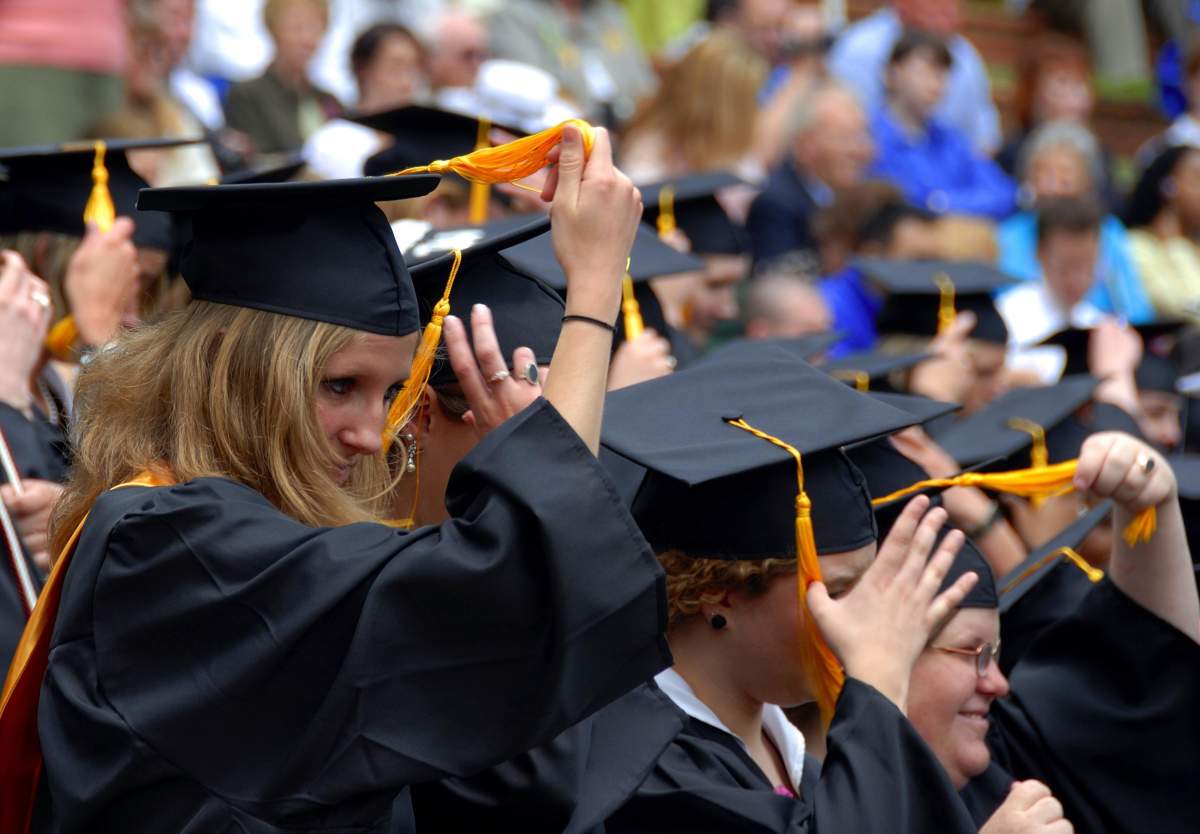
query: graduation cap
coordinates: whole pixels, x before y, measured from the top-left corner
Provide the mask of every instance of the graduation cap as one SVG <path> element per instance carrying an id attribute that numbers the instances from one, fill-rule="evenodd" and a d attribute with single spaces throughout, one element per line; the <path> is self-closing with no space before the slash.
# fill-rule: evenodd
<path id="1" fill-rule="evenodd" d="M 507 220 L 468 229 L 442 230 L 412 249 L 406 258 L 417 294 L 420 317 L 423 327 L 428 324 L 446 289 L 447 279 L 454 262 L 453 252 L 432 253 L 440 246 L 461 250 L 461 261 L 447 297 L 450 312 L 465 318 L 474 304 L 484 304 L 492 310 L 493 324 L 502 354 L 509 363 L 515 348 L 525 346 L 533 350 L 538 365 L 549 365 L 557 342 L 565 307 L 561 297 L 538 276 L 516 267 L 507 260 L 504 250 L 513 245 L 540 236 L 549 237 L 550 219 L 543 217 L 515 225 Z M 458 381 L 448 362 L 440 359 L 434 363 L 428 383 L 433 386 L 454 385 Z M 475 234 L 468 244 L 468 232 Z"/>
<path id="2" fill-rule="evenodd" d="M 192 237 L 182 257 L 181 272 L 194 298 L 315 320 L 385 335 L 402 336 L 419 329 L 416 299 L 409 274 L 386 219 L 374 202 L 419 197 L 436 187 L 437 176 L 415 176 L 302 182 L 144 189 L 138 197 L 139 209 L 187 215 L 192 224 Z"/>
<path id="3" fill-rule="evenodd" d="M 1050 436 L 1055 429 L 1089 401 L 1098 382 L 1095 378 L 1085 375 L 1066 377 L 1056 385 L 1043 387 L 1014 388 L 972 415 L 954 424 L 936 436 L 936 440 L 960 465 L 968 466 L 996 458 L 1015 463 L 1010 468 L 1018 468 L 1044 466 L 1055 461 L 1051 459 Z M 1015 461 L 1016 455 L 1030 449 L 1029 457 Z"/>
<path id="4" fill-rule="evenodd" d="M 728 171 L 688 175 L 675 179 L 639 186 L 644 206 L 643 222 L 655 225 L 660 236 L 665 236 L 677 228 L 682 230 L 691 242 L 692 251 L 701 254 L 741 254 L 749 250 L 749 238 L 744 228 L 732 220 L 716 198 L 716 193 L 721 189 L 744 184 L 743 180 Z"/>
<path id="5" fill-rule="evenodd" d="M 82 236 L 89 220 L 106 230 L 116 216 L 130 216 L 135 220 L 134 243 L 140 247 L 169 251 L 175 241 L 174 227 L 168 216 L 136 212 L 137 194 L 149 184 L 131 169 L 126 152 L 136 150 L 167 149 L 205 141 L 193 139 L 120 140 L 84 141 L 0 150 L 0 160 L 8 170 L 7 182 L 0 184 L 0 234 L 27 231 L 47 231 Z"/>
<path id="6" fill-rule="evenodd" d="M 302 155 L 295 155 L 287 161 L 281 164 L 266 168 L 246 169 L 225 174 L 219 180 L 220 185 L 279 183 L 290 181 L 304 168 L 306 162 Z"/>
<path id="7" fill-rule="evenodd" d="M 915 422 L 923 424 L 949 415 L 963 408 L 960 404 L 941 401 L 919 395 L 894 392 L 872 391 L 870 397 L 911 415 Z"/>
<path id="8" fill-rule="evenodd" d="M 368 176 L 381 175 L 469 153 L 482 146 L 490 146 L 489 131 L 494 127 L 519 137 L 525 135 L 525 131 L 508 125 L 498 124 L 471 115 L 420 105 L 408 105 L 380 113 L 348 116 L 349 120 L 394 137 L 394 144 L 368 158 L 364 164 L 364 173 Z"/>
<path id="9" fill-rule="evenodd" d="M 1143 358 L 1135 372 L 1138 389 L 1176 393 L 1181 368 L 1173 357 L 1177 332 L 1189 323 L 1181 320 L 1132 325 L 1144 342 Z M 1065 354 L 1064 375 L 1089 373 L 1089 346 L 1092 328 L 1067 328 L 1051 335 L 1040 342 L 1040 346 L 1057 346 L 1062 348 Z"/>
<path id="10" fill-rule="evenodd" d="M 732 560 L 754 560 L 795 555 L 802 589 L 821 577 L 817 556 L 855 549 L 875 541 L 876 527 L 864 478 L 839 447 L 889 433 L 912 423 L 911 416 L 858 393 L 801 362 L 781 357 L 708 363 L 610 393 L 603 422 L 602 441 L 608 448 L 648 469 L 631 509 L 648 541 L 658 552 L 677 551 L 692 557 Z M 813 681 L 823 716 L 830 717 L 842 680 L 841 667 L 806 616 L 806 650 L 801 659 Z"/>
<path id="11" fill-rule="evenodd" d="M 949 327 L 957 312 L 969 310 L 976 315 L 977 323 L 970 335 L 972 339 L 1007 345 L 1008 330 L 993 301 L 993 293 L 1018 281 L 987 263 L 922 260 L 904 261 L 861 257 L 853 262 L 866 276 L 885 290 L 887 295 L 876 322 L 879 333 L 899 333 L 933 337 Z"/>
<path id="12" fill-rule="evenodd" d="M 885 383 L 892 373 L 909 370 L 932 356 L 928 352 L 895 354 L 874 350 L 868 350 L 848 354 L 826 363 L 821 367 L 829 374 L 842 381 L 852 385 L 861 391 L 873 390 L 881 383 Z"/>
<path id="13" fill-rule="evenodd" d="M 705 354 L 699 361 L 703 363 L 724 361 L 730 359 L 749 359 L 785 356 L 808 362 L 820 356 L 843 337 L 838 333 L 817 333 L 797 337 L 754 339 L 741 338 L 728 341 Z"/>

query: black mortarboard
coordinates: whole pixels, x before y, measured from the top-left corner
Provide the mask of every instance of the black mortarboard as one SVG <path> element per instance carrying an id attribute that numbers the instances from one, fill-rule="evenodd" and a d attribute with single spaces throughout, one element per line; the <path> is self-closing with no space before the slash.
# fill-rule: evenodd
<path id="1" fill-rule="evenodd" d="M 93 190 L 97 143 L 91 140 L 68 143 L 5 149 L 0 150 L 0 159 L 8 169 L 8 180 L 0 186 L 0 232 L 47 231 L 82 236 L 86 229 L 83 214 Z M 130 216 L 135 222 L 133 240 L 136 246 L 169 251 L 176 240 L 170 217 L 136 211 L 138 192 L 149 184 L 130 168 L 126 151 L 164 149 L 201 142 L 202 139 L 140 139 L 136 140 L 104 140 L 103 166 L 107 173 L 107 186 L 116 216 Z"/>
<path id="2" fill-rule="evenodd" d="M 699 361 L 704 363 L 724 361 L 730 359 L 752 359 L 784 355 L 803 361 L 810 361 L 821 355 L 830 347 L 842 338 L 838 333 L 817 333 L 798 337 L 782 338 L 753 339 L 739 338 L 723 343 L 707 353 Z"/>
<path id="3" fill-rule="evenodd" d="M 414 247 L 406 257 L 416 290 L 422 326 L 426 325 L 443 293 L 454 257 L 444 246 L 461 251 L 462 260 L 449 296 L 450 312 L 466 320 L 473 304 L 483 304 L 491 308 L 494 328 L 502 354 L 509 363 L 514 349 L 524 346 L 533 350 L 538 365 L 549 365 L 557 341 L 565 306 L 561 297 L 539 277 L 512 265 L 505 256 L 504 249 L 540 235 L 549 238 L 549 218 L 542 217 L 516 226 L 506 221 L 463 229 L 453 229 L 436 232 Z M 434 363 L 429 382 L 433 386 L 456 385 L 457 379 L 447 360 Z M 470 243 L 467 232 L 477 234 Z M 419 261 L 422 254 L 429 256 Z"/>
<path id="4" fill-rule="evenodd" d="M 481 121 L 476 117 L 440 109 L 418 105 L 409 105 L 376 114 L 350 116 L 350 120 L 393 136 L 394 144 L 367 159 L 364 165 L 364 174 L 368 176 L 381 175 L 470 153 L 476 149 L 481 139 L 489 144 L 486 133 L 487 129 L 494 127 L 518 137 L 526 135 L 524 131 L 514 127 L 486 122 L 481 138 Z"/>
<path id="5" fill-rule="evenodd" d="M 194 298 L 327 322 L 369 332 L 397 336 L 417 331 L 419 324 L 414 288 L 389 224 L 375 202 L 412 198 L 429 193 L 439 181 L 433 175 L 310 182 L 144 189 L 138 197 L 138 208 L 189 215 L 193 234 L 184 251 L 180 270 Z"/>
<path id="6" fill-rule="evenodd" d="M 877 329 L 881 334 L 892 333 L 933 336 L 940 332 L 953 304 L 953 311 L 971 311 L 976 315 L 977 323 L 970 338 L 1005 345 L 1008 340 L 1008 331 L 993 302 L 993 293 L 1018 281 L 989 264 L 978 262 L 959 262 L 923 260 L 911 261 L 859 258 L 853 263 L 872 281 L 884 289 L 887 295 L 877 320 Z"/>
<path id="7" fill-rule="evenodd" d="M 644 207 L 643 221 L 656 227 L 661 231 L 676 227 L 684 232 L 691 242 L 692 250 L 698 254 L 741 254 L 749 250 L 749 238 L 744 228 L 731 219 L 716 197 L 716 193 L 721 189 L 744 184 L 743 180 L 727 171 L 689 175 L 671 180 L 640 186 Z"/>
<path id="8" fill-rule="evenodd" d="M 965 539 L 949 568 L 938 593 L 946 591 L 962 576 L 969 572 L 974 572 L 979 579 L 958 605 L 959 609 L 968 608 L 996 609 L 998 605 L 998 595 L 995 580 L 990 565 L 976 544 L 969 539 Z M 944 528 L 938 539 L 942 538 L 953 528 Z"/>
<path id="9" fill-rule="evenodd" d="M 1030 457 L 1022 453 L 1036 443 L 1033 433 L 1015 426 L 1020 425 L 1035 432 L 1040 429 L 1047 448 L 1052 442 L 1052 431 L 1089 401 L 1098 381 L 1087 375 L 1067 377 L 1054 386 L 1012 389 L 974 414 L 959 421 L 934 438 L 960 465 L 969 466 L 994 458 L 1004 459 L 1007 463 L 1000 468 L 1025 468 L 1031 465 Z"/>
<path id="10" fill-rule="evenodd" d="M 705 266 L 698 258 L 678 251 L 660 240 L 651 229 L 639 226 L 629 257 L 629 274 L 635 283 L 643 283 L 653 278 L 702 270 Z M 505 255 L 510 262 L 531 273 L 542 277 L 549 285 L 562 292 L 567 290 L 567 280 L 554 252 L 552 239 L 548 236 L 536 238 L 512 247 Z"/>
<path id="11" fill-rule="evenodd" d="M 886 385 L 889 376 L 896 372 L 908 370 L 930 357 L 929 353 L 907 353 L 895 354 L 874 350 L 867 350 L 848 354 L 823 364 L 822 369 L 836 378 L 854 386 L 861 390 L 872 390 L 882 383 Z"/>
<path id="12" fill-rule="evenodd" d="M 951 414 L 963 408 L 960 404 L 941 401 L 918 395 L 893 392 L 873 391 L 869 394 L 875 399 L 897 409 L 904 411 L 912 416 L 916 422 L 923 424 Z"/>
<path id="13" fill-rule="evenodd" d="M 1173 356 L 1175 345 L 1175 334 L 1188 323 L 1181 320 L 1157 322 L 1132 326 L 1141 336 L 1144 345 L 1142 361 L 1136 370 L 1137 385 L 1139 389 L 1175 392 L 1180 370 Z M 1038 344 L 1045 346 L 1050 345 L 1061 347 L 1065 354 L 1064 375 L 1084 374 L 1089 372 L 1089 344 L 1092 328 L 1068 328 L 1050 335 Z"/>
<path id="14" fill-rule="evenodd" d="M 817 554 L 854 549 L 874 540 L 876 530 L 863 477 L 840 450 L 840 446 L 889 433 L 914 422 L 910 416 L 852 390 L 802 362 L 782 357 L 708 363 L 611 393 L 604 418 L 603 441 L 606 446 L 649 470 L 633 504 L 634 514 L 653 547 L 660 551 L 678 549 L 692 556 L 731 559 L 758 559 L 796 554 L 797 465 L 789 451 L 730 423 L 732 418 L 793 446 L 803 461 L 804 489 L 812 502 L 812 525 Z"/>
<path id="15" fill-rule="evenodd" d="M 247 169 L 236 171 L 223 175 L 218 182 L 222 185 L 249 184 L 279 183 L 290 181 L 303 169 L 306 163 L 304 157 L 296 155 L 284 163 L 267 168 Z"/>

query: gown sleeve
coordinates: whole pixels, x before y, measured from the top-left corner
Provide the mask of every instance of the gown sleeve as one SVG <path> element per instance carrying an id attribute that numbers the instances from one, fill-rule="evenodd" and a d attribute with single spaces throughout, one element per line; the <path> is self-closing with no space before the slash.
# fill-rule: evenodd
<path id="1" fill-rule="evenodd" d="M 66 435 L 60 426 L 52 424 L 36 413 L 31 420 L 7 404 L 0 404 L 0 428 L 9 446 L 21 477 L 60 482 L 66 481 L 70 464 L 69 445 Z M 0 472 L 0 482 L 6 480 Z"/>
<path id="2" fill-rule="evenodd" d="M 805 794 L 799 800 L 775 794 L 770 783 L 731 736 L 725 744 L 715 737 L 728 735 L 703 725 L 681 735 L 629 802 L 605 824 L 607 834 L 660 833 L 716 834 L 733 831 L 766 834 L 805 832 L 812 834 L 920 834 L 937 830 L 940 834 L 974 833 L 977 829 L 938 761 L 902 713 L 874 688 L 854 679 L 848 679 L 838 702 L 828 738 L 828 753 L 817 780 L 803 779 Z"/>
<path id="3" fill-rule="evenodd" d="M 1095 586 L 1076 610 L 1040 635 L 1012 670 L 1010 697 L 993 705 L 991 748 L 1008 770 L 1018 779 L 1037 778 L 1049 785 L 1078 831 L 1192 833 L 1200 816 L 1200 791 L 1195 790 L 1195 775 L 1200 768 L 1200 645 L 1129 598 L 1107 579 Z"/>
<path id="4" fill-rule="evenodd" d="M 668 665 L 662 574 L 655 559 L 596 460 L 548 402 L 541 400 L 494 431 L 455 469 L 447 494 L 453 521 L 407 534 L 376 523 L 320 529 L 303 526 L 275 510 L 256 492 L 217 478 L 153 490 L 111 530 L 93 593 L 99 688 L 140 742 L 214 793 L 268 818 L 363 795 L 394 794 L 413 781 L 477 772 L 551 738 Z"/>

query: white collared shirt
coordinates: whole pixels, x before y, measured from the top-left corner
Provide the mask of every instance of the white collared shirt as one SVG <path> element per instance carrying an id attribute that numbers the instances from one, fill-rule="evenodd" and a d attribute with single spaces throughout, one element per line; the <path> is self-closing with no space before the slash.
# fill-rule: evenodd
<path id="1" fill-rule="evenodd" d="M 763 729 L 778 751 L 786 769 L 791 789 L 799 797 L 805 754 L 805 741 L 803 735 L 787 718 L 781 707 L 771 704 L 764 704 L 762 715 Z M 745 742 L 726 727 L 712 710 L 698 698 L 685 679 L 671 667 L 657 674 L 654 681 L 664 693 L 687 715 L 724 732 L 736 739 L 749 752 Z"/>

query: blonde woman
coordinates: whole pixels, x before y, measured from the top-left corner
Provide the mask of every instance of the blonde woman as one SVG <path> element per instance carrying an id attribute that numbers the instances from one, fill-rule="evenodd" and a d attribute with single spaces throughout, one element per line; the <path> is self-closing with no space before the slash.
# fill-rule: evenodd
<path id="1" fill-rule="evenodd" d="M 416 298 L 388 225 L 374 202 L 427 194 L 437 180 L 421 177 L 147 191 L 143 206 L 191 214 L 194 238 L 181 267 L 195 301 L 162 323 L 134 332 L 90 363 L 81 377 L 77 467 L 56 515 L 54 537 L 65 578 L 35 718 L 43 758 L 34 831 L 384 831 L 410 824 L 406 785 L 440 776 L 472 772 L 529 748 L 597 709 L 669 662 L 661 634 L 661 578 L 650 552 L 595 459 L 608 360 L 624 262 L 640 213 L 639 193 L 612 167 L 607 135 L 600 131 L 585 167 L 582 136 L 570 128 L 551 184 L 556 250 L 572 283 L 572 301 L 545 388 L 508 373 L 485 307 L 472 310 L 473 352 L 462 320 L 447 318 L 443 334 L 482 441 L 455 471 L 447 491 L 451 520 L 410 534 L 378 522 L 390 479 L 380 445 L 391 400 L 404 385 L 417 339 Z"/>

